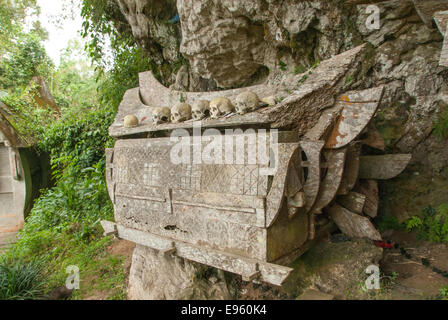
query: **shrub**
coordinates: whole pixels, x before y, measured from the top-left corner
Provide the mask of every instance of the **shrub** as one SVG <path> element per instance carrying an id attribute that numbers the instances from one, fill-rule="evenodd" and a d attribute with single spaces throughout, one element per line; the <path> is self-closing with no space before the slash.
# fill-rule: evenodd
<path id="1" fill-rule="evenodd" d="M 104 161 L 101 161 L 90 168 L 80 169 L 77 161 L 71 160 L 61 174 L 55 187 L 47 191 L 37 200 L 24 228 L 24 233 L 32 236 L 36 232 L 52 229 L 59 232 L 71 230 L 75 237 L 79 237 L 85 239 L 91 238 L 95 233 L 95 228 L 99 226 L 100 219 L 111 219 L 113 214 L 113 207 L 108 195 L 105 179 L 104 170 Z"/>
<path id="2" fill-rule="evenodd" d="M 104 107 L 102 108 L 94 109 L 89 112 L 72 112 L 65 115 L 61 119 L 50 126 L 40 135 L 39 146 L 40 149 L 49 153 L 52 158 L 52 163 L 60 169 L 63 169 L 65 165 L 69 163 L 71 159 L 76 159 L 77 169 L 81 169 L 90 168 L 102 160 L 105 148 L 111 144 L 113 140 L 108 136 L 108 129 L 114 119 L 115 113 Z"/>

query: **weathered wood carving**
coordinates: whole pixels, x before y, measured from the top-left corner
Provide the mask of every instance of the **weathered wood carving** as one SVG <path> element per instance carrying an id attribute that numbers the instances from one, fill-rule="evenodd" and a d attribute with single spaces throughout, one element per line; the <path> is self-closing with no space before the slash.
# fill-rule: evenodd
<path id="1" fill-rule="evenodd" d="M 358 190 L 353 190 L 359 179 L 388 179 L 401 172 L 410 160 L 408 155 L 361 157 L 362 141 L 356 141 L 370 128 L 369 124 L 382 100 L 384 87 L 349 92 L 344 91 L 346 75 L 358 67 L 365 47 L 361 46 L 321 63 L 301 85 L 297 85 L 299 78 L 289 76 L 287 83 L 261 85 L 247 88 L 215 92 L 177 92 L 164 87 L 148 72 L 140 74 L 140 87 L 126 92 L 109 134 L 118 139 L 113 149 L 106 150 L 106 176 L 109 193 L 115 207 L 115 222 L 102 221 L 106 235 L 114 235 L 157 250 L 163 255 L 170 254 L 241 275 L 245 281 L 262 281 L 281 286 L 292 270 L 286 264 L 303 253 L 328 226 L 315 225 L 315 216 L 327 213 L 342 231 L 353 237 L 365 237 L 378 240 L 380 236 L 363 212 L 374 217 L 375 193 L 361 184 Z M 124 122 L 130 114 L 139 121 L 136 126 Z M 211 104 L 214 108 L 215 120 L 209 116 Z M 192 115 L 179 114 L 191 108 Z M 227 105 L 219 110 L 221 101 Z M 202 121 L 185 120 L 191 117 Z M 167 107 L 159 114 L 160 107 Z"/>

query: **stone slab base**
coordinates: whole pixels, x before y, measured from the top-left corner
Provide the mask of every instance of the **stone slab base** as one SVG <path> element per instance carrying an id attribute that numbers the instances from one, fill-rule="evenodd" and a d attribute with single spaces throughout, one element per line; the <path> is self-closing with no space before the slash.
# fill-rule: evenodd
<path id="1" fill-rule="evenodd" d="M 213 268 L 210 268 L 178 257 L 174 255 L 162 255 L 157 251 L 141 245 L 137 245 L 133 255 L 132 264 L 130 272 L 128 290 L 128 300 L 227 300 L 232 298 L 226 284 L 223 273 Z"/>

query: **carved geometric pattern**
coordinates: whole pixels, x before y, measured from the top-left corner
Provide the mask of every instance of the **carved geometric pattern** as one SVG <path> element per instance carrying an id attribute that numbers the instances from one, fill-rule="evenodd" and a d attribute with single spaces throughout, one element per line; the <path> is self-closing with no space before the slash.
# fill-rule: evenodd
<path id="1" fill-rule="evenodd" d="M 195 165 L 184 165 L 182 169 L 182 175 L 180 178 L 180 189 L 183 190 L 187 190 L 200 191 L 201 187 L 201 179 L 202 175 L 201 166 Z"/>
<path id="2" fill-rule="evenodd" d="M 144 164 L 143 173 L 143 184 L 146 186 L 160 186 L 159 164 L 150 163 L 146 163 Z M 138 175 L 139 174 L 135 175 L 138 176 Z"/>
<path id="3" fill-rule="evenodd" d="M 128 183 L 129 177 L 129 173 L 128 166 L 124 165 L 121 166 L 117 168 L 116 169 L 116 181 L 120 183 Z"/>
<path id="4" fill-rule="evenodd" d="M 260 176 L 259 174 L 258 181 L 258 185 L 257 189 L 258 189 L 257 195 L 260 196 L 266 196 L 267 191 L 268 177 L 269 176 Z"/>
<path id="5" fill-rule="evenodd" d="M 244 181 L 244 195 L 249 195 L 256 196 L 258 192 L 258 176 L 259 172 L 258 170 L 258 166 L 254 165 L 250 165 L 245 167 L 245 169 L 244 174 L 245 172 Z"/>
<path id="6" fill-rule="evenodd" d="M 242 165 L 234 165 L 228 167 L 232 169 L 231 175 L 230 192 L 234 194 L 238 194 L 240 195 L 244 194 L 244 166 Z"/>

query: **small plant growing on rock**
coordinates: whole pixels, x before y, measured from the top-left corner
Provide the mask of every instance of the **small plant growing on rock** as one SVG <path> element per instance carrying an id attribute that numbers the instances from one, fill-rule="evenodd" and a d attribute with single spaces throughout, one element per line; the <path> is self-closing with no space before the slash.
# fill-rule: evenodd
<path id="1" fill-rule="evenodd" d="M 441 289 L 440 290 L 440 295 L 443 301 L 444 300 L 448 300 L 448 287 L 446 287 Z"/>
<path id="2" fill-rule="evenodd" d="M 436 210 L 431 206 L 423 210 L 422 217 L 415 216 L 409 219 L 405 223 L 407 232 L 410 232 L 414 230 L 418 231 L 418 236 L 422 239 L 437 243 L 444 243 L 448 244 L 448 204 L 442 204 Z"/>
<path id="3" fill-rule="evenodd" d="M 434 125 L 434 128 L 435 132 L 441 139 L 448 138 L 448 109 L 441 113 L 441 114 L 437 120 Z"/>
<path id="4" fill-rule="evenodd" d="M 287 64 L 282 61 L 279 62 L 280 68 L 282 71 L 287 71 Z"/>

